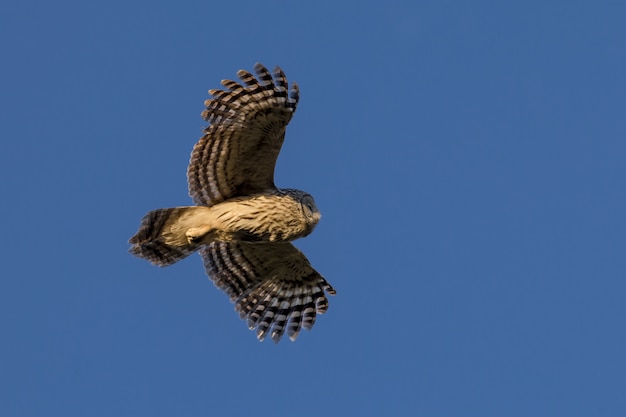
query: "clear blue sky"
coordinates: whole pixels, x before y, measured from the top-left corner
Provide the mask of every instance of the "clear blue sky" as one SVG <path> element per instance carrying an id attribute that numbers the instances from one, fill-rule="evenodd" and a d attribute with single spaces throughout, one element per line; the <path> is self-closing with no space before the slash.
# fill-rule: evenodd
<path id="1" fill-rule="evenodd" d="M 626 2 L 541 1 L 519 2 L 477 1 L 293 2 L 36 1 L 0 5 L 0 78 L 2 261 L 0 300 L 0 415 L 5 416 L 481 416 L 626 416 Z M 129 255 L 127 241 L 148 209 L 189 204 L 185 174 L 190 152 L 205 125 L 199 116 L 208 90 L 258 61 L 270 67 L 279 64 L 301 86 L 301 101 L 277 165 L 277 185 L 303 189 L 314 195 L 324 217 L 313 235 L 296 243 L 337 290 L 327 313 L 295 343 L 258 343 L 226 298 L 206 277 L 198 255 L 162 270 Z"/>

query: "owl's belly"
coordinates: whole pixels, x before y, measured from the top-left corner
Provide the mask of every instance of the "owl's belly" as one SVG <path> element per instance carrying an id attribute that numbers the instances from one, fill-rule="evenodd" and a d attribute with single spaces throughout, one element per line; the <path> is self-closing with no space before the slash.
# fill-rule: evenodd
<path id="1" fill-rule="evenodd" d="M 301 203 L 288 195 L 257 195 L 259 196 L 240 197 L 222 202 L 210 208 L 213 237 L 214 240 L 229 241 L 235 240 L 248 241 L 291 241 L 309 235 L 317 223 L 317 219 L 313 221 L 304 214 Z"/>

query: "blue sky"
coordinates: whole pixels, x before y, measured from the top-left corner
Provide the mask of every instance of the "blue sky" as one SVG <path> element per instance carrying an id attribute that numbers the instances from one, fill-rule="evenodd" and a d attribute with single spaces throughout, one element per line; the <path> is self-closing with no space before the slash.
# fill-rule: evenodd
<path id="1" fill-rule="evenodd" d="M 3 274 L 0 307 L 3 341 L 0 345 L 0 416 L 248 416 L 252 415 L 345 416 L 613 416 L 626 414 L 626 257 L 626 3 L 616 1 L 470 2 L 275 2 L 38 2 L 8 2 L 0 7 L 2 144 L 0 153 Z M 129 255 L 127 241 L 148 209 L 189 204 L 185 174 L 190 151 L 205 125 L 199 116 L 208 90 L 257 62 L 280 67 L 301 86 L 301 100 L 277 165 L 276 184 L 313 193 L 324 217 L 312 235 L 296 243 L 338 292 L 312 331 L 303 333 L 297 342 L 259 343 L 225 297 L 206 277 L 198 255 L 162 270 Z"/>

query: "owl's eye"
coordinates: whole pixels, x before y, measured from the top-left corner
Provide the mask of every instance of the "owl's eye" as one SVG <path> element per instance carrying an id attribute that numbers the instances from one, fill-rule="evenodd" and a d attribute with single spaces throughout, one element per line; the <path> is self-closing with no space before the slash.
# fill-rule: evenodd
<path id="1" fill-rule="evenodd" d="M 312 197 L 307 195 L 307 196 L 303 197 L 301 201 L 302 204 L 305 209 L 305 213 L 306 211 L 308 215 L 313 215 L 313 214 L 318 212 L 318 210 L 314 201 Z"/>

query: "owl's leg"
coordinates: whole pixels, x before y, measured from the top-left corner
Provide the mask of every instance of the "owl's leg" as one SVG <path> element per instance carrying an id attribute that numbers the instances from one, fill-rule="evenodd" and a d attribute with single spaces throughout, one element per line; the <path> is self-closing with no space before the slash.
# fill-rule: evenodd
<path id="1" fill-rule="evenodd" d="M 198 242 L 201 238 L 212 230 L 213 230 L 213 227 L 209 225 L 204 225 L 202 226 L 189 228 L 185 233 L 186 236 L 189 243 L 194 243 Z"/>

